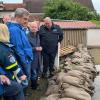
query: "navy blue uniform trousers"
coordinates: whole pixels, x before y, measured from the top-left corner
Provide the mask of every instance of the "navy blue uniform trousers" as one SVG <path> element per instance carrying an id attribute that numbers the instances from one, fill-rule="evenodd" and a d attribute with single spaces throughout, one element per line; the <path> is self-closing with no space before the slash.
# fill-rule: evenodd
<path id="1" fill-rule="evenodd" d="M 13 82 L 12 80 L 10 85 L 4 85 L 4 94 L 3 97 L 4 95 L 4 100 L 25 100 L 22 86 L 18 83 L 14 81 Z"/>

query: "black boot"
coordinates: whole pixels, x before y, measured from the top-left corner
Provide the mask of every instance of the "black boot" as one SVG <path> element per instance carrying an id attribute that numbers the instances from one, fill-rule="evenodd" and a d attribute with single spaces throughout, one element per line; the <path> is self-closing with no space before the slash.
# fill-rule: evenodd
<path id="1" fill-rule="evenodd" d="M 38 85 L 37 80 L 31 80 L 31 88 L 34 90 L 36 90 L 39 84 Z"/>
<path id="2" fill-rule="evenodd" d="M 46 73 L 42 73 L 42 78 L 46 79 L 47 78 L 48 78 Z"/>
<path id="3" fill-rule="evenodd" d="M 48 78 L 52 78 L 54 75 L 54 71 L 50 72 L 49 76 L 48 77 Z"/>

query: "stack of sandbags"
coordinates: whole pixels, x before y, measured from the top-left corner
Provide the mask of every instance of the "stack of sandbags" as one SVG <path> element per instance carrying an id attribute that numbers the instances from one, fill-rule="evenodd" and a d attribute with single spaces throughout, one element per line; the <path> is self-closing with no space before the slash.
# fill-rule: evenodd
<path id="1" fill-rule="evenodd" d="M 47 80 L 49 81 L 47 92 L 45 94 L 45 98 L 42 99 L 44 100 L 91 100 L 91 95 L 92 95 L 94 91 L 93 90 L 94 88 L 92 84 L 94 79 L 96 75 L 96 70 L 94 66 L 93 58 L 91 56 L 88 52 L 87 48 L 82 46 L 82 45 L 78 47 L 77 51 L 70 56 L 66 58 L 64 63 L 62 67 L 58 73 L 56 73 L 56 75 L 52 78 Z"/>

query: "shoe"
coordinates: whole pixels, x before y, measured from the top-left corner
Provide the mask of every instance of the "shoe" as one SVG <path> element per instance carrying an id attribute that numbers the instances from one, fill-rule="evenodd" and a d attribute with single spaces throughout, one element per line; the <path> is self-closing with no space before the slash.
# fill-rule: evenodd
<path id="1" fill-rule="evenodd" d="M 52 74 L 51 73 L 48 77 L 49 78 L 51 78 L 55 75 Z"/>
<path id="2" fill-rule="evenodd" d="M 41 77 L 44 78 L 48 78 L 46 74 L 43 73 Z"/>
<path id="3" fill-rule="evenodd" d="M 40 84 L 35 84 L 37 85 L 31 86 L 32 91 L 33 90 L 37 90 L 39 85 Z"/>
<path id="4" fill-rule="evenodd" d="M 39 85 L 37 82 L 37 80 L 31 80 L 31 89 L 36 90 Z"/>
<path id="5" fill-rule="evenodd" d="M 54 72 L 50 72 L 49 76 L 48 77 L 48 78 L 52 78 L 54 76 Z"/>

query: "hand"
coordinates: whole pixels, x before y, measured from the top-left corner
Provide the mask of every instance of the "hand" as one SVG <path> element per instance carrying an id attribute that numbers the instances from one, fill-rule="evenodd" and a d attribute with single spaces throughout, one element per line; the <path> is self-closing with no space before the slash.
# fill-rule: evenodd
<path id="1" fill-rule="evenodd" d="M 11 83 L 9 79 L 4 75 L 0 75 L 1 82 L 5 84 L 10 85 Z"/>
<path id="2" fill-rule="evenodd" d="M 62 43 L 58 42 L 58 46 L 59 45 Z"/>
<path id="3" fill-rule="evenodd" d="M 42 47 L 36 47 L 36 51 L 42 51 Z"/>
<path id="4" fill-rule="evenodd" d="M 21 81 L 26 80 L 26 75 L 22 75 L 20 78 Z"/>

